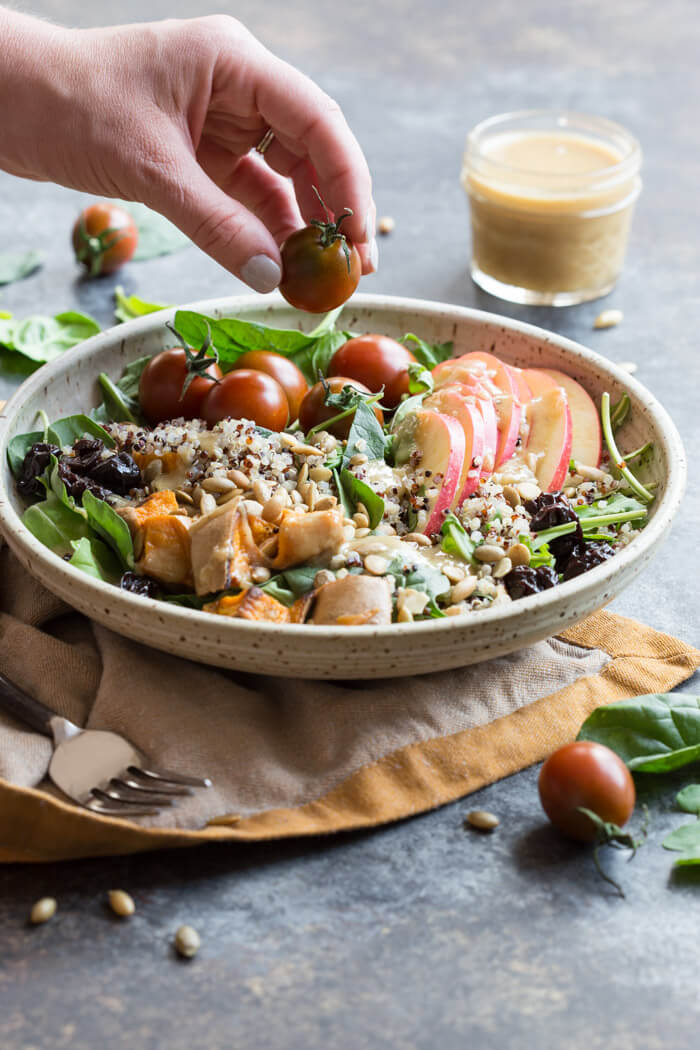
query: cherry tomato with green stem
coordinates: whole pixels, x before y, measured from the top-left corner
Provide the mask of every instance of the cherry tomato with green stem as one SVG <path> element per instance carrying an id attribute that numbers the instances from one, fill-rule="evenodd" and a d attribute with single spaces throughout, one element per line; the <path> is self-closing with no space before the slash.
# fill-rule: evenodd
<path id="1" fill-rule="evenodd" d="M 348 385 L 366 395 L 373 393 L 362 383 L 346 376 L 335 376 L 315 384 L 305 396 L 300 407 L 299 420 L 302 431 L 306 433 L 328 420 L 335 418 L 339 413 L 339 409 L 325 404 L 327 393 L 338 394 Z M 354 412 L 335 422 L 327 428 L 330 433 L 341 439 L 347 438 L 354 418 Z M 372 408 L 379 423 L 383 424 L 383 411 L 374 403 Z"/>
<path id="2" fill-rule="evenodd" d="M 85 266 L 90 277 L 110 274 L 132 258 L 138 244 L 138 229 L 131 215 L 123 208 L 109 201 L 93 203 L 82 211 L 73 227 L 72 240 L 74 250 L 77 260 Z"/>
<path id="3" fill-rule="evenodd" d="M 226 374 L 222 380 L 211 388 L 202 405 L 202 417 L 211 428 L 225 418 L 253 420 L 257 425 L 273 431 L 282 431 L 289 421 L 289 404 L 284 389 L 273 377 L 263 372 L 250 369 L 237 369 Z"/>
<path id="4" fill-rule="evenodd" d="M 303 374 L 293 361 L 286 357 L 273 351 L 259 350 L 252 350 L 244 353 L 238 358 L 233 366 L 233 370 L 244 369 L 251 369 L 263 372 L 271 376 L 278 382 L 286 394 L 289 405 L 289 416 L 291 422 L 298 418 L 301 403 L 309 388 L 308 384 Z"/>
<path id="5" fill-rule="evenodd" d="M 222 380 L 222 371 L 213 358 L 205 369 L 193 377 L 183 392 L 190 374 L 185 350 L 181 348 L 171 348 L 161 352 L 151 359 L 142 372 L 139 384 L 139 401 L 143 415 L 151 425 L 180 417 L 187 419 L 200 418 L 204 400 L 217 380 Z"/>
<path id="6" fill-rule="evenodd" d="M 547 759 L 540 772 L 538 786 L 541 803 L 552 824 L 569 837 L 586 842 L 595 842 L 600 831 L 589 817 L 580 811 L 580 807 L 590 810 L 603 821 L 622 827 L 628 820 L 634 809 L 636 797 L 634 782 L 629 770 L 622 760 L 614 751 L 597 742 L 581 740 L 572 742 L 560 748 Z"/>
<path id="7" fill-rule="evenodd" d="M 357 288 L 362 272 L 360 256 L 356 248 L 340 230 L 343 221 L 354 213 L 346 208 L 336 220 L 332 219 L 316 188 L 313 187 L 326 213 L 326 221 L 314 220 L 307 226 L 289 236 L 281 247 L 282 277 L 279 289 L 284 298 L 297 309 L 313 313 L 328 312 L 343 304 Z"/>
<path id="8" fill-rule="evenodd" d="M 384 388 L 382 404 L 389 408 L 396 408 L 403 395 L 409 393 L 409 380 L 408 367 L 417 360 L 412 352 L 392 338 L 378 334 L 367 334 L 350 339 L 337 350 L 329 362 L 328 376 L 340 375 L 348 376 L 363 383 L 374 393 Z"/>

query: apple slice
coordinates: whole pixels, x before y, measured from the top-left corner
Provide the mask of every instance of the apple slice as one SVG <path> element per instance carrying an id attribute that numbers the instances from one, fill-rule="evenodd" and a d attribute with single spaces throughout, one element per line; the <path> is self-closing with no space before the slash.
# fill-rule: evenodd
<path id="1" fill-rule="evenodd" d="M 505 365 L 512 378 L 516 388 L 518 398 L 522 406 L 530 401 L 533 395 L 531 390 L 524 376 L 523 370 L 517 366 Z"/>
<path id="2" fill-rule="evenodd" d="M 497 433 L 494 447 L 491 414 L 487 409 L 486 416 L 487 439 L 494 452 L 493 467 L 497 467 L 512 456 L 520 432 L 521 414 L 521 399 L 518 385 L 510 367 L 494 355 L 486 352 L 471 352 L 453 360 L 453 364 L 461 371 L 471 371 L 480 384 L 492 397 L 496 418 Z"/>
<path id="3" fill-rule="evenodd" d="M 572 420 L 572 435 L 571 458 L 582 464 L 597 467 L 600 462 L 602 447 L 602 439 L 599 415 L 594 402 L 588 393 L 576 380 L 564 373 L 554 369 L 540 370 L 553 379 L 566 393 Z"/>
<path id="4" fill-rule="evenodd" d="M 549 492 L 558 491 L 562 486 L 567 475 L 571 455 L 572 439 L 572 421 L 566 395 L 563 389 L 555 384 L 554 387 L 531 401 L 529 407 L 529 419 L 530 427 L 527 448 L 527 453 L 534 453 L 536 457 L 535 475 L 541 490 Z"/>
<path id="5" fill-rule="evenodd" d="M 415 462 L 416 468 L 433 478 L 437 476 L 441 479 L 437 485 L 437 490 L 426 506 L 427 520 L 423 530 L 426 535 L 432 535 L 440 530 L 445 515 L 451 508 L 455 501 L 465 459 L 465 433 L 459 422 L 453 417 L 428 410 L 421 409 L 411 413 L 399 424 L 394 449 L 395 463 L 400 466 L 410 461 Z"/>
<path id="6" fill-rule="evenodd" d="M 537 398 L 546 392 L 557 387 L 556 381 L 543 370 L 535 369 L 523 369 L 522 374 L 530 390 L 530 399 Z"/>
<path id="7" fill-rule="evenodd" d="M 497 459 L 499 440 L 498 422 L 494 400 L 488 396 L 477 396 L 474 401 L 484 421 L 484 449 L 482 469 L 481 474 L 484 479 L 490 477 L 494 470 Z"/>
<path id="8" fill-rule="evenodd" d="M 457 420 L 463 428 L 465 436 L 465 449 L 464 462 L 452 509 L 458 509 L 462 504 L 476 489 L 479 483 L 484 453 L 484 438 L 485 432 L 483 418 L 476 404 L 476 400 L 469 388 L 463 384 L 450 384 L 431 394 L 423 403 L 423 408 L 450 416 Z"/>
<path id="9" fill-rule="evenodd" d="M 456 359 L 466 365 L 473 365 L 477 371 L 495 386 L 503 395 L 508 396 L 518 397 L 517 385 L 508 366 L 493 354 L 486 352 L 470 352 Z"/>

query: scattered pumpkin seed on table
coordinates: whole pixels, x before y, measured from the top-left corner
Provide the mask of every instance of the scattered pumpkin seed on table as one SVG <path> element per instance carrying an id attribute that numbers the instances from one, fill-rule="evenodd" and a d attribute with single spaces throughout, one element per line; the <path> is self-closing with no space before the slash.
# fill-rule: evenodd
<path id="1" fill-rule="evenodd" d="M 477 810 L 469 812 L 465 819 L 466 823 L 475 828 L 484 831 L 493 831 L 500 823 L 499 818 L 494 814 L 487 811 Z"/>
<path id="2" fill-rule="evenodd" d="M 33 924 L 40 924 L 49 920 L 55 915 L 57 908 L 57 902 L 54 898 L 48 897 L 44 897 L 35 902 L 30 911 L 30 922 Z"/>
<path id="3" fill-rule="evenodd" d="M 118 889 L 108 891 L 108 899 L 109 905 L 113 912 L 120 917 L 128 917 L 134 914 L 135 910 L 135 905 L 132 897 L 123 890 Z"/>
<path id="4" fill-rule="evenodd" d="M 186 958 L 190 958 L 194 956 L 200 948 L 201 942 L 199 935 L 195 929 L 187 924 L 179 927 L 175 934 L 174 944 L 177 951 L 180 955 Z"/>

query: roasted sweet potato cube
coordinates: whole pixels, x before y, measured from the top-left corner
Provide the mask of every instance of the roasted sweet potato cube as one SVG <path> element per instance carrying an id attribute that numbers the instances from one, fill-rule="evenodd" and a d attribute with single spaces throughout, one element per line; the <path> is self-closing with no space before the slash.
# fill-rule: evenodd
<path id="1" fill-rule="evenodd" d="M 280 570 L 304 563 L 321 555 L 337 551 L 344 542 L 343 513 L 341 506 L 327 510 L 307 513 L 291 510 L 285 511 L 279 524 L 278 543 L 275 555 L 267 562 L 271 567 Z"/>
<path id="2" fill-rule="evenodd" d="M 161 515 L 147 518 L 140 530 L 143 540 L 143 552 L 137 563 L 139 571 L 156 579 L 165 584 L 190 586 L 192 578 L 189 529 L 191 519 L 173 515 Z"/>
<path id="3" fill-rule="evenodd" d="M 139 528 L 150 518 L 175 514 L 179 509 L 175 493 L 170 490 L 164 490 L 149 496 L 141 505 L 125 507 L 118 511 L 125 519 L 133 531 Z"/>
<path id="4" fill-rule="evenodd" d="M 347 626 L 369 624 L 386 624 L 391 622 L 392 608 L 391 595 L 387 578 L 360 574 L 351 574 L 345 577 L 325 584 L 318 592 L 312 622 L 316 624 Z"/>
<path id="5" fill-rule="evenodd" d="M 235 618 L 280 623 L 290 623 L 290 609 L 257 587 L 252 587 L 236 595 L 226 595 L 214 602 L 209 603 L 204 606 L 204 611 Z"/>

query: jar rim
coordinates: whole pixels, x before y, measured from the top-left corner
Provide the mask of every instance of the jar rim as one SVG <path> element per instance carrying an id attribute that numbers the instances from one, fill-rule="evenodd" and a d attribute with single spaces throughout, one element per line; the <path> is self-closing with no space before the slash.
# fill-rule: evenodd
<path id="1" fill-rule="evenodd" d="M 486 160 L 492 173 L 501 172 L 505 175 L 547 175 L 548 179 L 558 179 L 570 185 L 578 180 L 588 183 L 602 178 L 609 185 L 637 173 L 641 166 L 642 153 L 639 141 L 625 127 L 607 118 L 563 109 L 529 109 L 496 114 L 478 123 L 468 132 L 465 159 L 465 163 L 477 161 L 481 157 Z M 543 127 L 512 127 L 502 130 L 502 134 L 531 130 L 537 132 L 562 129 L 585 135 L 613 144 L 621 153 L 620 161 L 580 173 L 553 173 L 542 168 L 528 168 L 507 163 L 484 154 L 481 144 L 494 132 L 498 132 L 506 124 L 524 124 L 541 120 Z"/>

